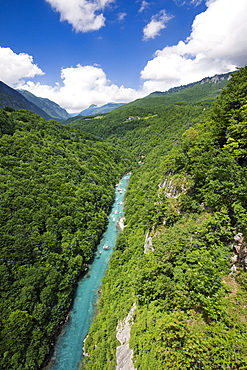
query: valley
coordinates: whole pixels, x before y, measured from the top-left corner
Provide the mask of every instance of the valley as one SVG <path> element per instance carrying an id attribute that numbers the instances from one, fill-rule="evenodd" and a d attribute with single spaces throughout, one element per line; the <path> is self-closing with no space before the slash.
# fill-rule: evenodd
<path id="1" fill-rule="evenodd" d="M 41 367 L 57 334 L 57 329 L 69 311 L 76 282 L 89 262 L 104 231 L 114 195 L 114 187 L 124 173 L 132 171 L 124 202 L 124 227 L 117 239 L 103 282 L 96 315 L 85 342 L 83 370 L 112 370 L 118 367 L 117 348 L 120 344 L 117 338 L 117 329 L 132 312 L 129 344 L 134 369 L 222 370 L 247 368 L 246 335 L 247 267 L 246 230 L 247 224 L 246 181 L 247 149 L 246 132 L 247 66 L 232 75 L 179 88 L 166 93 L 155 93 L 105 113 L 70 119 L 62 125 L 54 120 L 46 120 L 29 111 L 8 107 L 0 110 L 1 135 L 1 245 L 1 268 L 3 280 L 1 292 L 1 336 L 2 342 L 0 366 L 4 370 L 37 369 Z"/>

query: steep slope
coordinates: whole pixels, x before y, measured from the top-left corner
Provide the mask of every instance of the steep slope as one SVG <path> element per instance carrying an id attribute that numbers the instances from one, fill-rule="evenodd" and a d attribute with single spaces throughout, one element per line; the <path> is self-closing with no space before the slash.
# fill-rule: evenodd
<path id="1" fill-rule="evenodd" d="M 128 104 L 128 106 L 143 107 L 156 107 L 160 105 L 181 104 L 200 104 L 205 107 L 210 106 L 215 99 L 220 93 L 227 83 L 231 77 L 232 73 L 225 73 L 227 74 L 216 75 L 212 77 L 207 77 L 197 82 L 186 85 L 179 86 L 171 89 L 165 92 L 154 92 L 142 99 L 137 100 Z"/>
<path id="2" fill-rule="evenodd" d="M 206 370 L 247 369 L 246 335 L 247 329 L 247 275 L 246 271 L 247 263 L 246 235 L 247 225 L 247 203 L 246 199 L 247 185 L 247 144 L 246 139 L 247 117 L 246 110 L 247 88 L 247 66 L 234 75 L 215 103 L 210 113 L 206 113 L 197 124 L 192 124 L 168 152 L 165 142 L 151 149 L 144 162 L 132 175 L 126 201 L 124 231 L 120 235 L 105 278 L 98 313 L 85 344 L 85 350 L 88 354 L 84 366 L 87 370 L 116 369 L 116 347 L 117 349 L 116 333 L 118 326 L 127 316 L 135 303 L 136 306 L 129 345 L 133 352 L 134 368 L 140 370 L 160 369 L 165 370 Z"/>
<path id="3" fill-rule="evenodd" d="M 37 97 L 33 94 L 25 90 L 16 90 L 21 94 L 29 101 L 33 103 L 44 111 L 50 116 L 57 121 L 62 123 L 66 121 L 70 116 L 68 112 L 64 109 L 62 108 L 56 103 L 46 98 Z"/>
<path id="4" fill-rule="evenodd" d="M 4 108 L 6 106 L 12 107 L 14 109 L 26 109 L 32 111 L 47 120 L 51 119 L 52 117 L 36 105 L 28 100 L 21 94 L 7 85 L 0 81 L 0 108 Z"/>
<path id="5" fill-rule="evenodd" d="M 63 323 L 69 309 L 72 298 L 74 286 L 78 278 L 85 270 L 93 254 L 94 249 L 103 231 L 114 194 L 114 187 L 120 176 L 132 167 L 133 159 L 129 154 L 88 134 L 65 126 L 52 120 L 47 122 L 32 112 L 24 110 L 12 111 L 0 109 L 0 185 L 1 189 L 0 212 L 0 244 L 1 252 L 0 267 L 1 275 L 0 298 L 0 368 L 4 370 L 30 370 L 39 368 L 48 354 L 59 324 Z"/>

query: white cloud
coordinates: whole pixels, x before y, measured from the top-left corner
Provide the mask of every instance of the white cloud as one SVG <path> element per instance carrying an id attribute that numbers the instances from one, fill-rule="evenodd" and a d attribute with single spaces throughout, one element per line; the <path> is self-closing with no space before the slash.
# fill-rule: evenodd
<path id="1" fill-rule="evenodd" d="M 152 39 L 156 37 L 162 29 L 166 28 L 166 24 L 171 18 L 171 16 L 167 15 L 165 10 L 161 10 L 159 13 L 153 16 L 152 17 L 150 22 L 144 27 L 143 32 L 143 40 L 147 40 L 151 38 Z"/>
<path id="2" fill-rule="evenodd" d="M 127 13 L 121 12 L 119 13 L 118 13 L 117 17 L 118 15 L 118 21 L 123 21 L 124 19 L 127 15 Z"/>
<path id="3" fill-rule="evenodd" d="M 230 0 L 208 0 L 206 3 L 207 7 L 206 11 L 199 14 L 194 20 L 190 36 L 184 41 L 181 40 L 177 45 L 169 47 L 156 51 L 154 59 L 149 61 L 141 73 L 141 78 L 147 80 L 144 84 L 144 91 L 149 92 L 156 90 L 166 90 L 171 87 L 185 84 L 202 79 L 203 77 L 234 70 L 236 66 L 244 66 L 247 62 L 247 24 L 246 20 L 247 8 L 247 4 L 246 0 L 235 0 L 234 3 Z"/>
<path id="4" fill-rule="evenodd" d="M 43 85 L 29 81 L 26 83 L 18 86 L 18 88 L 25 89 L 40 97 L 46 97 L 62 106 L 70 112 L 79 112 L 92 104 L 101 105 L 111 102 L 129 102 L 143 95 L 133 89 L 115 85 L 110 82 L 107 78 L 104 71 L 100 68 L 95 66 L 82 66 L 79 64 L 75 67 L 65 68 L 61 70 L 62 87 L 59 83 L 54 87 Z"/>
<path id="5" fill-rule="evenodd" d="M 40 75 L 45 74 L 37 65 L 33 63 L 33 57 L 25 53 L 16 54 L 9 48 L 0 47 L 0 80 L 7 84 L 11 86 L 19 80 L 26 77 L 29 78 L 33 77 L 36 75 Z"/>
<path id="6" fill-rule="evenodd" d="M 200 5 L 203 1 L 204 0 L 191 0 L 190 3 L 196 6 Z"/>
<path id="7" fill-rule="evenodd" d="M 148 8 L 150 4 L 148 3 L 150 2 L 148 2 L 144 0 L 143 0 L 141 4 L 141 6 L 139 10 L 138 11 L 138 12 L 142 12 L 147 8 Z"/>
<path id="8" fill-rule="evenodd" d="M 233 5 L 231 0 L 208 0 L 206 3 L 207 7 L 206 11 L 197 15 L 193 22 L 191 34 L 186 40 L 179 41 L 177 45 L 166 47 L 161 50 L 156 51 L 154 58 L 148 62 L 141 72 L 141 78 L 145 80 L 142 87 L 139 91 L 114 84 L 108 80 L 104 70 L 99 65 L 83 66 L 79 64 L 75 67 L 61 68 L 61 79 L 53 86 L 43 85 L 39 83 L 35 83 L 30 80 L 26 82 L 21 79 L 43 74 L 42 70 L 33 62 L 33 57 L 25 53 L 15 54 L 10 48 L 0 48 L 0 79 L 9 85 L 28 90 L 37 96 L 46 97 L 57 103 L 71 112 L 78 112 L 92 104 L 102 105 L 111 101 L 116 102 L 128 102 L 144 96 L 156 90 L 164 91 L 172 87 L 182 85 L 199 80 L 205 77 L 234 70 L 236 65 L 240 67 L 247 64 L 247 24 L 246 20 L 247 8 L 247 0 L 235 0 Z M 106 4 L 108 0 L 103 0 L 102 4 Z"/>
<path id="9" fill-rule="evenodd" d="M 204 0 L 174 0 L 177 5 L 179 6 L 190 5 L 194 5 L 195 7 L 201 4 Z"/>
<path id="10" fill-rule="evenodd" d="M 98 30 L 105 25 L 105 18 L 102 11 L 107 5 L 115 1 L 113 0 L 54 0 L 44 0 L 49 3 L 55 11 L 60 13 L 60 21 L 68 21 L 73 27 L 75 31 L 80 32 L 86 32 Z"/>

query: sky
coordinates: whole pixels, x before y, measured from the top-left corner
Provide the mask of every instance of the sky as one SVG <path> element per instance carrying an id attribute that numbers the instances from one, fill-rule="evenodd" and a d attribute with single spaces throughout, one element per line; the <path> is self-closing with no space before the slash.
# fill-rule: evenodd
<path id="1" fill-rule="evenodd" d="M 200 80 L 205 77 L 234 70 L 247 64 L 247 0 L 69 0 L 0 0 L 0 80 L 14 88 L 27 90 L 40 97 L 45 97 L 57 103 L 71 113 L 77 113 L 93 104 L 100 106 L 110 102 L 125 103 L 146 96 L 154 91 L 165 91 L 172 87 L 183 85 Z"/>

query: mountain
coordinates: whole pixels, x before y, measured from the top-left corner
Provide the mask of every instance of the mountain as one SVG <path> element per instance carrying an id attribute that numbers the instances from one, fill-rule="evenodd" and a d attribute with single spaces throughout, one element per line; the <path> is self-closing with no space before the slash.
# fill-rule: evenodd
<path id="1" fill-rule="evenodd" d="M 33 103 L 44 111 L 50 116 L 57 121 L 61 122 L 62 123 L 67 120 L 70 116 L 70 114 L 56 103 L 46 98 L 44 98 L 38 97 L 28 91 L 24 90 L 16 90 L 21 94 L 29 101 Z"/>
<path id="2" fill-rule="evenodd" d="M 24 96 L 14 89 L 10 87 L 1 81 L 0 82 L 0 108 L 5 108 L 3 107 L 7 106 L 11 107 L 16 110 L 19 109 L 26 109 L 32 111 L 47 120 L 52 119 L 52 117 L 39 107 L 35 104 L 26 99 Z"/>
<path id="3" fill-rule="evenodd" d="M 79 128 L 94 135 L 96 135 L 125 147 L 126 149 L 131 148 L 136 156 L 146 154 L 155 147 L 167 141 L 168 136 L 172 140 L 180 135 L 211 106 L 213 102 L 225 86 L 230 77 L 230 73 L 205 79 L 195 83 L 173 89 L 170 93 L 154 93 L 145 97 L 119 107 L 103 115 L 84 117 L 77 118 L 66 122 L 69 126 Z"/>
<path id="4" fill-rule="evenodd" d="M 230 73 L 222 74 L 217 74 L 212 77 L 206 77 L 199 81 L 191 83 L 186 85 L 182 85 L 177 87 L 170 88 L 170 89 L 164 92 L 158 91 L 156 91 L 150 94 L 151 95 L 166 95 L 183 90 L 184 89 L 200 84 L 202 85 L 206 83 L 215 84 L 219 84 L 223 82 L 223 84 L 231 78 L 231 74 L 235 72 L 228 72 Z"/>
<path id="5" fill-rule="evenodd" d="M 247 331 L 247 252 L 246 247 L 247 231 L 247 142 L 246 138 L 247 124 L 247 66 L 233 75 L 221 93 L 208 109 L 209 100 L 199 94 L 197 102 L 194 88 L 206 86 L 210 94 L 213 81 L 189 87 L 192 96 L 186 95 L 181 103 L 163 106 L 151 105 L 152 100 L 158 104 L 155 96 L 147 98 L 148 105 L 119 108 L 115 111 L 115 118 L 119 117 L 118 126 L 109 121 L 110 113 L 104 123 L 108 128 L 104 132 L 101 124 L 104 118 L 94 121 L 95 130 L 99 129 L 113 141 L 119 140 L 119 145 L 127 145 L 130 152 L 137 149 L 145 155 L 142 165 L 132 172 L 125 200 L 125 226 L 117 241 L 103 283 L 96 316 L 84 344 L 84 368 L 88 370 L 121 368 L 132 358 L 129 368 L 141 370 L 159 369 L 166 370 L 206 370 L 247 369 L 246 335 Z M 160 97 L 165 102 L 167 97 L 182 93 L 186 89 Z M 179 132 L 182 124 L 185 130 L 180 136 Z M 136 140 L 142 141 L 142 146 L 137 147 Z M 149 141 L 149 151 L 145 150 Z"/>
<path id="6" fill-rule="evenodd" d="M 139 107 L 156 106 L 160 105 L 181 104 L 195 103 L 200 104 L 204 106 L 209 106 L 221 92 L 223 88 L 224 88 L 234 72 L 231 73 L 221 74 L 211 77 L 207 77 L 197 82 L 192 83 L 172 88 L 167 91 L 163 92 L 157 91 L 152 93 L 146 97 L 141 99 L 138 99 L 126 105 L 128 107 L 132 106 Z"/>
<path id="7" fill-rule="evenodd" d="M 69 117 L 66 122 L 63 123 L 68 124 L 69 124 L 74 121 L 78 119 L 78 118 L 85 117 L 89 116 L 102 114 L 110 112 L 121 106 L 125 105 L 125 103 L 108 103 L 104 105 L 99 107 L 95 104 L 90 105 L 88 108 L 82 111 L 77 115 L 70 115 L 70 119 Z"/>
<path id="8" fill-rule="evenodd" d="M 90 105 L 90 107 L 82 111 L 77 115 L 82 116 L 86 116 L 96 114 L 106 113 L 111 111 L 115 109 L 120 106 L 124 105 L 124 103 L 113 103 L 111 102 L 99 107 L 98 106 L 94 104 Z"/>

